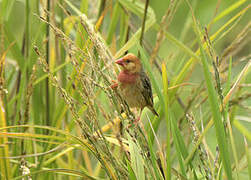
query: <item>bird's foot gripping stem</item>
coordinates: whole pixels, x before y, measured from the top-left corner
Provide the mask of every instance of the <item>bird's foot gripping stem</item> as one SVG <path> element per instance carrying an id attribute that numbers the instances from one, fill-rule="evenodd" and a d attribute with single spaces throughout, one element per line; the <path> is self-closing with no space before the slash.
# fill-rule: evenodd
<path id="1" fill-rule="evenodd" d="M 116 89 L 118 87 L 118 83 L 114 80 L 112 80 L 113 84 L 110 86 L 112 89 Z"/>
<path id="2" fill-rule="evenodd" d="M 129 128 L 133 126 L 138 126 L 138 124 L 140 120 L 140 116 L 136 118 L 133 122 L 128 125 L 128 129 Z"/>

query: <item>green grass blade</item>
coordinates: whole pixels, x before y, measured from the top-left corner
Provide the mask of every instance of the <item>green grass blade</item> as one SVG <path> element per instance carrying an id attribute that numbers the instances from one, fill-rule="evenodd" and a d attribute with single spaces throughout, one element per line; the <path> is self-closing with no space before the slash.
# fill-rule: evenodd
<path id="1" fill-rule="evenodd" d="M 107 41 L 108 46 L 110 44 L 111 44 L 113 36 L 115 35 L 116 28 L 117 24 L 121 11 L 121 9 L 118 2 L 116 2 L 115 7 L 113 9 L 111 22 L 108 30 Z"/>
<path id="2" fill-rule="evenodd" d="M 17 43 L 14 43 L 14 44 L 10 50 L 11 52 L 18 64 L 20 69 L 23 69 L 25 61 L 24 57 L 21 52 L 21 49 Z M 4 29 L 5 35 L 6 35 L 5 37 L 8 43 L 11 44 L 13 42 L 15 42 L 15 38 L 11 30 L 12 28 L 7 24 L 5 24 Z"/>
<path id="3" fill-rule="evenodd" d="M 137 180 L 136 176 L 133 170 L 129 161 L 127 160 L 126 159 L 128 169 L 129 179 L 133 180 Z"/>
<path id="4" fill-rule="evenodd" d="M 171 118 L 169 116 L 169 107 L 168 90 L 168 84 L 167 73 L 166 66 L 163 62 L 162 67 L 162 74 L 163 88 L 163 92 L 165 108 L 164 108 L 166 123 L 166 132 L 167 134 L 166 141 L 167 139 L 166 143 L 167 147 L 166 148 L 166 152 L 167 170 L 167 180 L 170 180 L 171 178 L 171 144 L 170 139 L 171 141 L 170 126 L 170 122 Z"/>
<path id="5" fill-rule="evenodd" d="M 179 74 L 176 77 L 171 83 L 172 86 L 181 83 L 184 79 L 191 66 L 195 64 L 194 61 L 194 54 L 192 57 L 191 51 L 184 45 L 177 40 L 174 39 L 174 37 L 170 36 L 165 36 L 178 47 L 186 53 L 191 55 L 191 57 L 186 63 L 183 67 Z M 210 35 L 210 40 L 212 41 L 217 40 L 216 38 L 218 37 L 220 33 L 224 31 L 224 29 L 226 29 L 230 23 L 231 23 L 246 12 L 248 9 L 248 7 L 245 8 L 223 25 L 220 28 L 220 29 L 211 36 Z M 179 88 L 173 89 L 175 90 L 170 91 L 170 99 L 172 99 Z M 199 50 L 197 50 L 195 54 L 197 55 L 199 54 Z M 225 17 L 227 15 L 226 13 L 221 17 Z M 232 12 L 233 11 L 229 11 L 228 13 Z M 216 23 L 219 19 L 218 20 L 214 22 Z M 233 10 L 235 9 L 230 9 Z"/>
<path id="6" fill-rule="evenodd" d="M 127 37 L 127 35 L 129 27 L 129 20 L 130 16 L 126 16 L 128 15 L 123 12 L 121 12 L 120 25 L 120 39 L 119 48 L 120 48 L 125 44 Z"/>
<path id="7" fill-rule="evenodd" d="M 119 1 L 123 7 L 124 7 L 141 18 L 143 18 L 144 10 L 144 4 L 142 3 L 137 2 L 133 3 L 131 1 L 125 0 L 119 0 Z M 125 45 L 115 54 L 115 58 L 117 58 L 124 54 L 125 52 L 133 46 L 136 45 L 140 37 L 141 33 L 141 28 L 139 28 Z M 145 26 L 145 32 L 151 27 L 153 26 L 156 20 L 154 11 L 149 7 L 148 10 L 147 14 L 147 18 Z"/>
<path id="8" fill-rule="evenodd" d="M 4 21 L 8 21 L 10 13 L 11 13 L 13 6 L 15 2 L 15 0 L 5 0 L 1 1 L 1 14 L 0 21 L 2 16 L 3 18 Z"/>
<path id="9" fill-rule="evenodd" d="M 236 2 L 235 3 L 226 9 L 222 12 L 216 17 L 213 19 L 212 23 L 214 23 L 218 21 L 230 13 L 235 10 L 240 6 L 248 0 L 241 0 Z"/>
<path id="10" fill-rule="evenodd" d="M 131 159 L 132 168 L 134 171 L 137 178 L 137 180 L 145 180 L 144 166 L 144 162 L 142 156 L 140 152 L 140 149 L 138 145 L 133 141 L 131 136 L 129 135 L 128 134 L 128 139 L 130 155 Z"/>
<path id="11" fill-rule="evenodd" d="M 172 133 L 175 146 L 177 153 L 176 152 L 178 160 L 180 165 L 181 173 L 183 176 L 187 178 L 185 169 L 185 165 L 184 161 L 185 157 L 183 160 L 183 154 L 186 154 L 187 157 L 186 147 L 182 148 L 180 147 L 185 145 L 184 144 L 180 143 L 184 141 L 179 141 L 179 137 L 178 136 L 177 131 L 180 131 L 174 127 L 176 123 L 175 121 L 174 123 L 174 119 L 171 124 L 171 129 Z"/>
<path id="12" fill-rule="evenodd" d="M 195 59 L 195 60 L 199 60 L 199 56 L 195 53 L 193 51 L 180 41 L 171 34 L 170 33 L 165 31 L 165 37 L 174 44 L 178 47 L 184 52 L 188 55 Z M 157 24 L 155 24 L 154 27 L 157 30 L 159 30 L 160 26 Z"/>
<path id="13" fill-rule="evenodd" d="M 247 138 L 250 143 L 251 141 L 251 132 L 250 134 L 249 130 L 246 129 L 245 126 L 242 125 L 238 120 L 234 120 L 233 123 L 234 126 Z"/>
<path id="14" fill-rule="evenodd" d="M 35 171 L 29 174 L 20 176 L 14 178 L 13 180 L 24 179 L 26 178 L 24 177 L 29 177 L 31 175 L 45 174 L 48 173 L 61 174 L 65 176 L 70 176 L 82 178 L 87 179 L 85 178 L 92 180 L 96 180 L 101 178 L 96 178 L 89 175 L 88 176 L 88 172 L 78 171 L 79 170 L 65 169 L 60 168 L 62 169 L 51 169 L 41 170 Z"/>
<path id="15" fill-rule="evenodd" d="M 209 67 L 206 55 L 199 37 L 200 34 L 197 26 L 195 23 L 195 32 L 197 35 L 199 46 L 200 46 L 201 60 L 203 68 L 204 75 L 207 87 L 209 101 L 216 130 L 216 134 L 217 140 L 219 147 L 221 156 L 223 161 L 223 165 L 227 176 L 229 180 L 233 179 L 232 178 L 232 173 L 231 166 L 230 157 L 227 145 L 227 141 L 224 127 L 221 116 L 219 103 L 218 100 L 216 91 L 213 84 L 212 77 L 212 76 L 209 70 Z"/>
<path id="16" fill-rule="evenodd" d="M 0 156 L 3 158 L 0 158 L 0 171 L 1 169 L 0 177 L 4 176 L 4 179 L 8 179 L 7 180 L 11 179 L 10 164 L 10 162 L 8 158 L 9 156 L 8 138 L 9 137 L 1 137 L 0 140 L 1 147 L 0 148 Z M 0 100 L 0 128 L 5 128 L 7 124 L 6 120 L 5 116 L 6 117 L 4 104 L 1 98 Z M 4 133 L 7 131 L 5 130 L 4 131 L 0 131 Z M 1 179 L 3 178 L 0 178 Z"/>
<path id="17" fill-rule="evenodd" d="M 231 82 L 232 68 L 232 57 L 230 57 L 229 64 L 228 73 L 228 77 L 225 90 L 224 95 L 226 95 L 229 91 L 231 87 Z M 228 110 L 227 108 L 226 112 Z"/>
<path id="18" fill-rule="evenodd" d="M 153 145 L 151 140 L 150 139 L 149 137 L 148 139 L 148 143 L 150 154 L 151 159 L 153 167 L 154 173 L 155 171 L 155 177 L 156 175 L 157 179 L 161 179 L 161 176 L 158 169 L 159 169 L 158 167 L 156 155 L 155 156 Z"/>
<path id="19" fill-rule="evenodd" d="M 247 162 L 248 169 L 249 179 L 251 179 L 251 167 L 250 152 L 248 146 L 248 144 L 245 137 L 244 136 L 245 150 L 246 154 Z"/>

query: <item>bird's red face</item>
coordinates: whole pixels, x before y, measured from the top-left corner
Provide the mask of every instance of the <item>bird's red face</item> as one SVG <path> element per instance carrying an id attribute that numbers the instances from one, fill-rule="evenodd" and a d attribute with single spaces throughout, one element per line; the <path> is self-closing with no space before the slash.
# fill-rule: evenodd
<path id="1" fill-rule="evenodd" d="M 121 66 L 123 70 L 131 74 L 140 72 L 141 70 L 141 63 L 139 59 L 139 58 L 134 55 L 130 53 L 130 54 L 125 55 L 125 56 L 120 59 L 116 60 L 116 62 L 114 62 Z"/>

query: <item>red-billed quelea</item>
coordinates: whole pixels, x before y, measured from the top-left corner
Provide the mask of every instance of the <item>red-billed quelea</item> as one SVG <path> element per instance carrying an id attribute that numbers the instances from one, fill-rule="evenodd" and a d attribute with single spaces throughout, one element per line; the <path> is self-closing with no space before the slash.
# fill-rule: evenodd
<path id="1" fill-rule="evenodd" d="M 121 69 L 122 68 L 117 78 L 117 83 L 115 83 L 111 86 L 113 89 L 117 88 L 123 99 L 126 101 L 130 108 L 139 108 L 141 113 L 144 108 L 145 107 L 149 108 L 152 112 L 154 114 L 158 117 L 158 114 L 154 108 L 153 105 L 153 98 L 151 84 L 150 80 L 144 71 L 140 60 L 138 57 L 130 53 L 120 59 L 116 60 L 116 64 L 120 65 Z"/>

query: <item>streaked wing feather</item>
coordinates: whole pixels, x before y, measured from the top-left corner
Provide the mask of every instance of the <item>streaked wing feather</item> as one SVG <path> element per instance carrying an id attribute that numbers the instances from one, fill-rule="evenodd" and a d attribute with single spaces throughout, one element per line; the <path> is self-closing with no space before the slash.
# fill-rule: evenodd
<path id="1" fill-rule="evenodd" d="M 150 80 L 146 74 L 146 73 L 142 71 L 140 77 L 141 77 L 141 81 L 143 86 L 142 90 L 142 94 L 144 97 L 147 105 L 152 106 L 153 106 L 153 98 L 151 85 Z"/>

